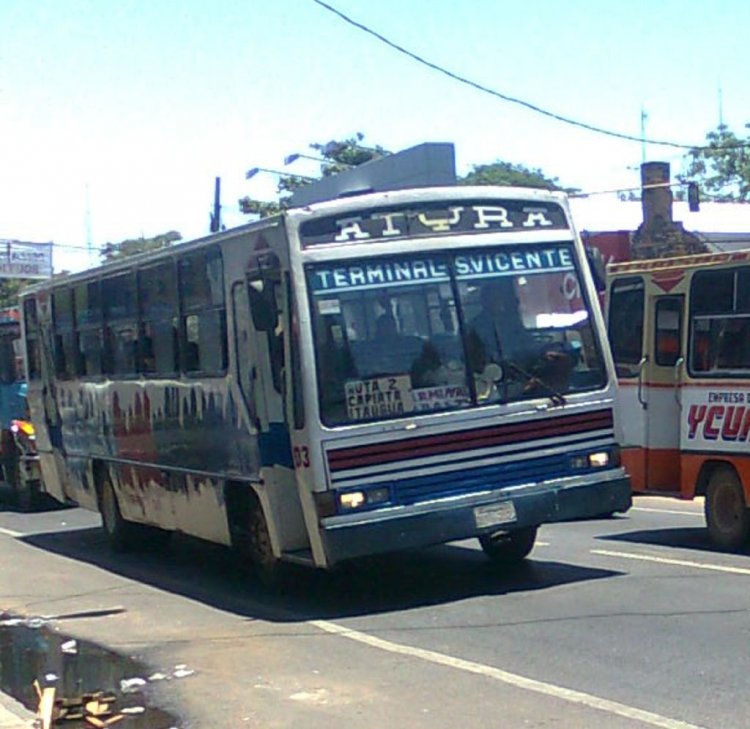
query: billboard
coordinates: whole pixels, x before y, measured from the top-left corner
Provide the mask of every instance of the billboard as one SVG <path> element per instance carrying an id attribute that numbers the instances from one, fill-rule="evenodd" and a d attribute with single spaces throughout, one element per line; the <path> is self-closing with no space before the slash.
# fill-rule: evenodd
<path id="1" fill-rule="evenodd" d="M 53 244 L 29 242 L 5 239 L 0 239 L 0 278 L 46 279 L 52 276 L 52 254 Z"/>

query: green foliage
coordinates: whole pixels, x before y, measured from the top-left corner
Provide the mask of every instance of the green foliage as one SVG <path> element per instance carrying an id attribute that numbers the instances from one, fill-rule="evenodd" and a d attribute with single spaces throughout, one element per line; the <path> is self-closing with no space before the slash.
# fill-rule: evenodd
<path id="1" fill-rule="evenodd" d="M 33 282 L 28 280 L 7 278 L 9 279 L 0 279 L 0 308 L 5 308 L 19 305 L 19 291 L 25 286 Z"/>
<path id="2" fill-rule="evenodd" d="M 718 201 L 750 202 L 750 150 L 741 145 L 750 145 L 750 136 L 742 139 L 729 129 L 727 125 L 722 124 L 707 134 L 705 147 L 692 149 L 686 156 L 687 168 L 681 179 L 697 182 L 701 189 L 702 196 Z M 750 124 L 746 124 L 745 129 L 750 128 Z"/>
<path id="3" fill-rule="evenodd" d="M 278 202 L 272 202 L 260 201 L 246 196 L 238 200 L 240 210 L 243 214 L 250 215 L 255 215 L 263 218 L 278 214 L 287 207 Z"/>
<path id="4" fill-rule="evenodd" d="M 179 232 L 173 230 L 150 238 L 141 238 L 125 240 L 119 243 L 106 243 L 102 249 L 101 255 L 105 262 L 111 262 L 149 251 L 153 251 L 168 247 L 183 238 Z"/>
<path id="5" fill-rule="evenodd" d="M 321 176 L 330 176 L 373 160 L 381 158 L 391 154 L 379 145 L 372 147 L 365 147 L 360 144 L 364 141 L 364 134 L 358 132 L 355 136 L 341 141 L 332 140 L 325 144 L 315 143 L 309 145 L 311 149 L 319 154 L 325 161 L 321 163 Z"/>
<path id="6" fill-rule="evenodd" d="M 373 160 L 391 154 L 381 146 L 369 147 L 361 146 L 365 135 L 359 132 L 352 137 L 342 140 L 333 140 L 326 143 L 313 143 L 308 146 L 320 159 L 320 177 L 331 176 Z M 260 201 L 246 196 L 239 200 L 240 211 L 244 214 L 266 217 L 277 214 L 288 208 L 291 195 L 294 191 L 314 181 L 314 179 L 291 174 L 280 177 L 277 185 L 278 201 Z"/>
<path id="7" fill-rule="evenodd" d="M 473 170 L 457 182 L 462 185 L 489 185 L 526 187 L 549 190 L 562 190 L 570 193 L 579 191 L 575 188 L 566 188 L 561 186 L 557 177 L 549 178 L 539 169 L 532 169 L 520 164 L 499 161 L 489 164 L 474 165 Z"/>

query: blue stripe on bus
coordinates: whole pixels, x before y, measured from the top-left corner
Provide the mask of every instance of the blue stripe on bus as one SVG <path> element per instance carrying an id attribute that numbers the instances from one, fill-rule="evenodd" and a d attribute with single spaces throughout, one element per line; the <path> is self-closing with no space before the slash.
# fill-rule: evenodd
<path id="1" fill-rule="evenodd" d="M 572 469 L 570 458 L 576 453 L 565 453 L 517 462 L 491 465 L 455 472 L 433 474 L 391 482 L 393 499 L 396 504 L 405 505 L 416 503 L 431 498 L 442 498 L 493 489 L 499 489 L 522 484 L 540 482 L 568 477 L 585 472 L 579 469 Z"/>
<path id="2" fill-rule="evenodd" d="M 284 423 L 269 423 L 268 431 L 259 431 L 258 436 L 258 443 L 261 459 L 261 465 L 266 467 L 277 465 L 292 468 L 293 462 L 290 437 L 288 429 Z"/>

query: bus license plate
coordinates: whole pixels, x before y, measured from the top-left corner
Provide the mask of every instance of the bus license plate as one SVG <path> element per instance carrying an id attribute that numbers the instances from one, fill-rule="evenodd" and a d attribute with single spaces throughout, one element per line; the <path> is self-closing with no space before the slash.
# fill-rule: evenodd
<path id="1" fill-rule="evenodd" d="M 474 515 L 477 528 L 483 528 L 515 522 L 517 517 L 514 504 L 511 500 L 499 503 L 476 507 L 474 510 Z"/>

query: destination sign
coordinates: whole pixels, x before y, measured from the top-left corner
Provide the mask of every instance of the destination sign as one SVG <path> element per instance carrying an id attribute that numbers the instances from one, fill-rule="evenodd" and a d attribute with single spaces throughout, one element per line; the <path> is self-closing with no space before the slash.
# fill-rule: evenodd
<path id="1" fill-rule="evenodd" d="M 413 205 L 358 211 L 347 215 L 330 216 L 307 221 L 301 226 L 300 235 L 303 247 L 335 243 L 350 243 L 373 242 L 405 237 L 422 237 L 474 233 L 526 231 L 531 230 L 563 230 L 569 227 L 563 208 L 555 203 L 537 203 L 526 200 L 495 200 L 427 203 L 418 207 Z"/>
<path id="2" fill-rule="evenodd" d="M 429 256 L 404 259 L 363 261 L 330 266 L 314 267 L 311 272 L 311 287 L 314 293 L 319 295 L 338 290 L 360 290 L 395 285 L 406 285 L 428 283 L 443 283 L 449 281 L 452 266 L 457 279 L 472 279 L 505 275 L 544 273 L 555 271 L 569 271 L 574 269 L 572 249 L 566 244 L 520 249 L 516 248 L 478 252 L 457 253 L 450 258 Z"/>

